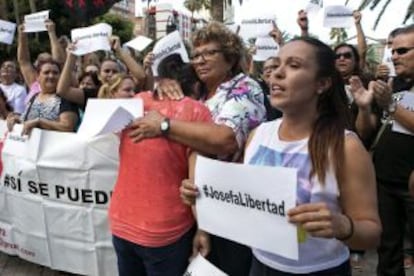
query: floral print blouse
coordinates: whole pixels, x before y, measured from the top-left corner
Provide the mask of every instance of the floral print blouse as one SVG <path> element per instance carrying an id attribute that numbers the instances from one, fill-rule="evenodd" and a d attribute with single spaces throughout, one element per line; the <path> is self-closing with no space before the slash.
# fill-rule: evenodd
<path id="1" fill-rule="evenodd" d="M 241 73 L 226 82 L 221 84 L 217 89 L 216 94 L 205 102 L 211 113 L 215 124 L 222 124 L 232 128 L 235 134 L 239 149 L 234 156 L 220 156 L 219 159 L 229 161 L 239 161 L 246 141 L 250 132 L 262 122 L 266 120 L 266 112 L 264 104 L 264 94 L 259 84 L 247 75 Z"/>

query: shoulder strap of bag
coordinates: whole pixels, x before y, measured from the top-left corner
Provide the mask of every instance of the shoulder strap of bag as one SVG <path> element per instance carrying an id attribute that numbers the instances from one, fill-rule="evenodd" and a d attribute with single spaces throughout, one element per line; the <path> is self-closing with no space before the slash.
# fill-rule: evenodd
<path id="1" fill-rule="evenodd" d="M 26 112 L 24 117 L 23 120 L 24 121 L 26 121 L 31 110 L 33 104 L 38 95 L 38 93 L 34 95 L 33 95 L 28 104 L 27 112 Z"/>

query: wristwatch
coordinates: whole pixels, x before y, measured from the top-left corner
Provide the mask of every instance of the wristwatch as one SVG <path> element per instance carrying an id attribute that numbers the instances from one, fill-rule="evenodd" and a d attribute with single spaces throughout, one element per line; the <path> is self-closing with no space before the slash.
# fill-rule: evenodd
<path id="1" fill-rule="evenodd" d="M 397 103 L 394 101 L 392 101 L 388 106 L 388 107 L 387 111 L 389 115 L 390 115 L 394 114 L 397 108 Z"/>
<path id="2" fill-rule="evenodd" d="M 161 134 L 165 136 L 168 135 L 170 128 L 170 119 L 166 117 L 167 118 L 164 118 L 160 125 Z"/>

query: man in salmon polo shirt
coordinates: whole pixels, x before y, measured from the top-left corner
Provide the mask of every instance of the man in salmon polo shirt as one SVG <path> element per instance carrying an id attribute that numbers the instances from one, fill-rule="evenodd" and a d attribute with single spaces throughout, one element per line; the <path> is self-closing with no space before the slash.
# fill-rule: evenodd
<path id="1" fill-rule="evenodd" d="M 153 276 L 157 275 L 168 276 L 181 276 L 185 272 L 192 249 L 192 243 L 195 231 L 195 221 L 190 207 L 184 205 L 180 198 L 179 188 L 182 180 L 189 177 L 189 170 L 194 164 L 194 155 L 188 147 L 166 138 L 169 130 L 169 119 L 176 119 L 186 121 L 211 122 L 210 110 L 201 103 L 191 98 L 196 83 L 196 79 L 193 72 L 188 65 L 184 64 L 178 55 L 171 55 L 162 61 L 158 69 L 160 77 L 168 78 L 177 80 L 187 95 L 183 100 L 177 101 L 167 99 L 159 100 L 154 92 L 142 92 L 135 96 L 143 100 L 145 112 L 156 110 L 162 115 L 160 132 L 162 135 L 157 138 L 145 139 L 137 143 L 129 136 L 129 128 L 123 131 L 121 137 L 119 174 L 112 197 L 109 212 L 110 226 L 113 236 L 113 242 L 118 260 L 118 270 L 120 276 L 140 275 Z"/>

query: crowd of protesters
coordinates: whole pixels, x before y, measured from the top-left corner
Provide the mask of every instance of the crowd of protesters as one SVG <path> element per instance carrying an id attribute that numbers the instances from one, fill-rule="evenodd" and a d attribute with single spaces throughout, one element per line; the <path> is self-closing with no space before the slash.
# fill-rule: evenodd
<path id="1" fill-rule="evenodd" d="M 351 266 L 360 267 L 365 250 L 378 249 L 378 275 L 404 275 L 404 266 L 411 266 L 412 259 L 404 257 L 404 240 L 414 241 L 414 112 L 402 105 L 394 94 L 403 91 L 414 92 L 414 25 L 402 27 L 390 33 L 387 46 L 392 54 L 395 77 L 386 64 L 380 64 L 375 72 L 370 72 L 366 59 L 367 47 L 361 24 L 361 12 L 354 13 L 358 42 L 356 46 L 344 43 L 331 47 L 310 36 L 306 12 L 300 10 L 297 20 L 302 36 L 283 42 L 282 33 L 276 25 L 270 34 L 281 47 L 277 55 L 264 61 L 258 73 L 250 57 L 254 49 L 247 49 L 240 36 L 220 23 L 212 22 L 193 33 L 190 50 L 190 64 L 184 63 L 178 55 L 169 55 L 158 65 L 158 77 L 154 78 L 151 68 L 153 56 L 150 52 L 140 63 L 130 51 L 121 47 L 121 42 L 117 36 L 109 37 L 112 50 L 110 57 L 92 53 L 79 58 L 73 54 L 76 44 L 56 36 L 54 22 L 46 21 L 52 53 L 42 53 L 33 61 L 30 56 L 27 37 L 23 25 L 18 28 L 17 60 L 2 60 L 0 72 L 0 117 L 5 120 L 10 132 L 16 123 L 23 123 L 23 134 L 29 134 L 33 128 L 67 132 L 76 132 L 89 98 L 141 98 L 144 103 L 145 116 L 135 120 L 120 134 L 120 160 L 118 180 L 115 185 L 108 214 L 120 275 L 183 275 L 190 258 L 199 252 L 220 269 L 232 276 L 298 275 L 351 275 Z M 193 207 L 199 194 L 194 181 L 194 168 L 197 155 L 205 155 L 222 161 L 264 166 L 297 168 L 297 207 L 288 211 L 289 221 L 307 233 L 307 239 L 299 244 L 299 259 L 295 261 L 214 235 L 197 228 L 197 215 Z M 393 131 L 393 122 L 404 126 L 411 134 Z"/>

